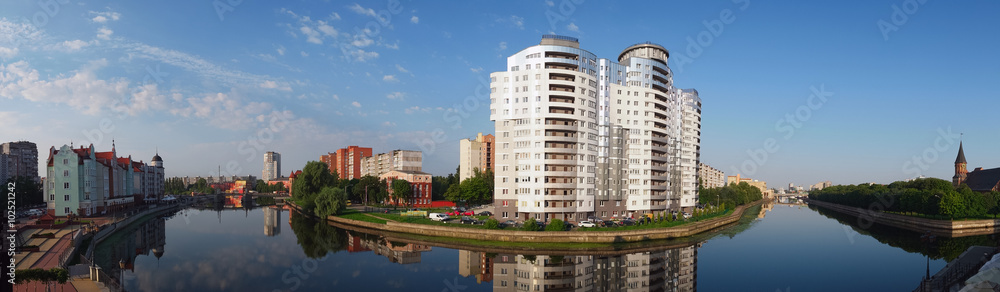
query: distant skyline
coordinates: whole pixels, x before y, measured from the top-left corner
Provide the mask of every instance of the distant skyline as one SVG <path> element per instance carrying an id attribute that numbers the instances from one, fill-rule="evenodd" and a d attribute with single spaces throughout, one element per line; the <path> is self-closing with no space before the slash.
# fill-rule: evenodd
<path id="1" fill-rule="evenodd" d="M 543 33 L 578 37 L 582 48 L 611 60 L 631 44 L 650 41 L 669 49 L 676 88 L 697 88 L 703 101 L 701 161 L 727 173 L 767 181 L 769 187 L 806 186 L 830 179 L 834 184 L 887 183 L 921 175 L 951 180 L 961 132 L 970 169 L 1000 167 L 1000 119 L 996 114 L 1000 101 L 995 85 L 1000 76 L 999 2 L 842 1 L 825 3 L 793 1 L 680 1 L 643 3 L 640 9 L 620 3 L 564 1 L 512 2 L 452 1 L 448 2 L 376 1 L 316 3 L 305 1 L 265 2 L 244 1 L 232 8 L 227 1 L 91 1 L 41 6 L 35 1 L 3 3 L 0 13 L 0 142 L 27 140 L 37 143 L 42 170 L 50 147 L 94 144 L 99 151 L 108 151 L 114 138 L 119 154 L 148 162 L 158 149 L 168 177 L 217 175 L 220 164 L 224 175 L 260 175 L 265 151 L 281 152 L 284 176 L 325 154 L 352 145 L 372 147 L 375 154 L 400 149 L 424 151 L 424 171 L 445 176 L 459 165 L 458 140 L 494 132 L 489 117 L 489 73 L 505 70 L 506 57 L 538 43 Z"/>

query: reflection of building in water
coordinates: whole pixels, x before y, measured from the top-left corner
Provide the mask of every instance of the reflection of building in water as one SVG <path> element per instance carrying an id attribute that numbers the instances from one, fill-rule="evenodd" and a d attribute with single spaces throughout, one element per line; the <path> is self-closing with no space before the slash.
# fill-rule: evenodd
<path id="1" fill-rule="evenodd" d="M 771 211 L 774 207 L 774 203 L 771 201 L 767 201 L 762 204 L 762 207 L 759 214 L 757 218 L 760 219 L 764 218 L 766 216 L 766 212 L 767 212 Z"/>
<path id="2" fill-rule="evenodd" d="M 700 244 L 663 251 L 637 253 L 612 256 L 528 256 L 505 254 L 496 255 L 493 265 L 494 291 L 695 291 L 697 286 L 697 250 Z M 463 273 L 462 265 L 460 257 L 460 273 Z"/>
<path id="3" fill-rule="evenodd" d="M 120 268 L 119 261 L 125 261 L 125 268 L 134 271 L 134 264 L 136 259 L 139 255 L 143 255 L 147 256 L 151 254 L 158 259 L 162 257 L 164 253 L 165 241 L 165 219 L 161 218 L 157 218 L 148 221 L 139 226 L 132 232 L 131 236 L 124 237 L 112 244 L 109 256 L 100 260 L 107 261 L 102 267 L 111 269 L 116 275 Z M 103 253 L 102 255 L 95 255 L 95 258 L 104 257 Z"/>
<path id="4" fill-rule="evenodd" d="M 459 274 L 464 277 L 475 276 L 477 283 L 490 282 L 493 280 L 493 259 L 485 253 L 463 250 L 459 250 Z"/>
<path id="5" fill-rule="evenodd" d="M 355 235 L 348 232 L 348 252 L 355 252 L 372 251 L 376 254 L 384 256 L 393 262 L 402 264 L 419 263 L 421 260 L 421 253 L 427 251 L 431 251 L 431 246 L 398 242 L 391 242 L 381 237 L 366 235 Z"/>
<path id="6" fill-rule="evenodd" d="M 265 222 L 264 233 L 269 237 L 277 235 L 281 233 L 280 223 L 281 209 L 278 207 L 273 206 L 264 208 L 264 214 Z"/>

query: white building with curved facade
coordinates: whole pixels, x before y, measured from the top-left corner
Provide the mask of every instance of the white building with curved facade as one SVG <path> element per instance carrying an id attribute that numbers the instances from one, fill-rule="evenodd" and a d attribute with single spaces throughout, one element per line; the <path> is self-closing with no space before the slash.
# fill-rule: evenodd
<path id="1" fill-rule="evenodd" d="M 672 73 L 667 65 L 668 51 L 660 45 L 643 43 L 627 47 L 616 60 L 599 59 L 591 52 L 580 49 L 578 39 L 546 34 L 539 45 L 527 48 L 508 58 L 508 71 L 491 73 L 491 120 L 495 122 L 496 138 L 495 209 L 497 218 L 582 221 L 591 216 L 606 218 L 637 217 L 641 214 L 695 206 L 697 197 L 697 169 L 700 132 L 700 102 L 695 91 L 685 93 L 672 87 Z"/>

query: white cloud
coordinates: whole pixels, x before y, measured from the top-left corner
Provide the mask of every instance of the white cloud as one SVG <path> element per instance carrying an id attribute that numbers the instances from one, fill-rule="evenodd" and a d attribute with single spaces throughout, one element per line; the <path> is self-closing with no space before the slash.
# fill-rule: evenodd
<path id="1" fill-rule="evenodd" d="M 250 86 L 256 86 L 272 78 L 265 76 L 251 74 L 240 71 L 227 69 L 197 57 L 178 51 L 155 47 L 140 43 L 130 42 L 132 43 L 115 43 L 112 48 L 125 50 L 125 53 L 132 56 L 161 62 L 178 67 L 221 82 L 228 86 L 235 86 L 239 85 Z"/>
<path id="2" fill-rule="evenodd" d="M 72 41 L 65 41 L 51 46 L 51 49 L 68 52 L 73 52 L 81 50 L 83 48 L 91 45 L 91 43 L 80 40 L 74 40 Z"/>
<path id="3" fill-rule="evenodd" d="M 315 44 L 323 44 L 325 41 L 337 38 L 339 34 L 338 30 L 331 25 L 328 21 L 320 20 L 314 20 L 308 16 L 301 16 L 292 11 L 282 8 L 281 12 L 290 16 L 296 20 L 298 24 L 285 24 L 289 29 L 288 33 L 294 37 L 298 37 L 298 32 L 306 36 L 306 41 Z M 333 21 L 341 19 L 339 15 L 335 13 L 330 15 L 329 19 Z"/>
<path id="4" fill-rule="evenodd" d="M 383 77 L 383 81 L 390 82 L 399 82 L 399 80 L 393 75 L 384 75 Z"/>
<path id="5" fill-rule="evenodd" d="M 554 7 L 555 5 L 556 4 L 552 1 L 550 0 L 546 0 L 548 1 L 545 1 L 545 3 L 547 6 Z"/>
<path id="6" fill-rule="evenodd" d="M 271 89 L 275 89 L 283 91 L 291 91 L 291 90 L 290 86 L 282 84 L 280 84 L 276 82 L 271 80 L 269 80 L 262 82 L 259 86 L 260 88 Z"/>
<path id="7" fill-rule="evenodd" d="M 303 51 L 301 51 L 300 54 L 302 57 L 307 57 L 310 55 L 307 52 Z"/>
<path id="8" fill-rule="evenodd" d="M 403 99 L 405 94 L 401 92 L 393 92 L 389 94 L 386 97 L 391 100 L 401 100 Z"/>
<path id="9" fill-rule="evenodd" d="M 399 49 L 398 40 L 397 42 L 390 44 L 387 43 L 383 45 L 387 48 L 397 50 Z"/>
<path id="10" fill-rule="evenodd" d="M 284 46 L 280 45 L 279 46 L 276 50 L 278 54 L 283 56 L 285 54 L 286 48 Z"/>
<path id="11" fill-rule="evenodd" d="M 114 33 L 114 31 L 106 27 L 102 27 L 98 29 L 98 31 L 97 38 L 105 40 L 110 40 L 110 36 Z"/>
<path id="12" fill-rule="evenodd" d="M 577 32 L 579 32 L 579 28 L 578 26 L 571 22 L 571 23 L 567 25 L 567 29 L 570 31 Z"/>
<path id="13" fill-rule="evenodd" d="M 335 101 L 339 101 L 340 99 L 339 95 L 335 94 L 333 94 L 332 97 Z"/>
<path id="14" fill-rule="evenodd" d="M 412 23 L 417 24 L 419 23 L 419 17 L 415 16 L 412 16 L 410 20 Z"/>
<path id="15" fill-rule="evenodd" d="M 501 23 L 508 23 L 518 29 L 524 30 L 524 19 L 525 18 L 514 15 L 509 16 L 511 17 L 505 18 L 499 18 L 495 21 Z"/>
<path id="16" fill-rule="evenodd" d="M 373 52 L 365 51 L 361 49 L 357 49 L 349 52 L 350 56 L 354 60 L 361 62 L 365 62 L 379 57 L 379 55 L 377 52 Z"/>
<path id="17" fill-rule="evenodd" d="M 403 73 L 409 73 L 409 71 L 400 65 L 398 64 L 396 64 L 396 66 L 397 70 Z"/>
<path id="18" fill-rule="evenodd" d="M 473 67 L 475 68 L 470 68 L 470 72 L 471 71 L 475 73 L 478 73 L 484 70 L 483 69 L 482 67 Z"/>
<path id="19" fill-rule="evenodd" d="M 0 47 L 0 59 L 10 59 L 17 55 L 19 53 L 19 49 L 15 47 L 15 48 Z"/>
<path id="20" fill-rule="evenodd" d="M 404 111 L 406 114 L 421 113 L 427 113 L 435 109 L 430 107 L 411 106 L 413 107 L 406 108 Z M 443 109 L 439 107 L 438 110 L 439 110 Z"/>
<path id="21" fill-rule="evenodd" d="M 499 45 L 498 49 L 501 51 L 506 50 L 507 48 L 507 43 L 505 42 L 500 42 Z"/>
<path id="22" fill-rule="evenodd" d="M 392 127 L 396 126 L 396 123 L 388 121 L 384 121 L 382 125 L 388 127 Z"/>
<path id="23" fill-rule="evenodd" d="M 369 8 L 365 8 L 356 3 L 352 6 L 348 7 L 350 10 L 356 13 L 361 15 L 365 15 L 375 17 L 376 15 L 375 11 L 373 9 Z"/>
<path id="24" fill-rule="evenodd" d="M 359 102 L 355 101 L 350 104 L 353 106 L 359 108 L 361 107 L 361 104 Z"/>
<path id="25" fill-rule="evenodd" d="M 120 20 L 121 14 L 110 10 L 110 7 L 107 11 L 98 12 L 96 11 L 89 11 L 89 14 L 95 16 L 90 20 L 95 23 L 105 23 L 110 20 L 115 21 Z"/>

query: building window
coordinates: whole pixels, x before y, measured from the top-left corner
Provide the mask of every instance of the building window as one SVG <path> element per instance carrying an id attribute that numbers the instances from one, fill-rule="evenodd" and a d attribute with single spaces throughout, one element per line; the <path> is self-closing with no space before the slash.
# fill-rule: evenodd
<path id="1" fill-rule="evenodd" d="M 70 184 L 69 182 L 65 182 L 64 185 L 64 189 L 68 189 L 70 188 Z"/>
<path id="2" fill-rule="evenodd" d="M 70 208 L 68 207 L 64 207 L 64 212 L 67 214 L 71 213 L 70 212 Z"/>
<path id="3" fill-rule="evenodd" d="M 64 170 L 64 177 L 68 177 L 69 176 L 69 172 L 68 170 Z"/>
<path id="4" fill-rule="evenodd" d="M 64 195 L 64 201 L 69 201 L 70 197 L 69 195 Z"/>
<path id="5" fill-rule="evenodd" d="M 49 202 L 50 201 L 54 201 L 54 194 L 50 194 Z"/>

